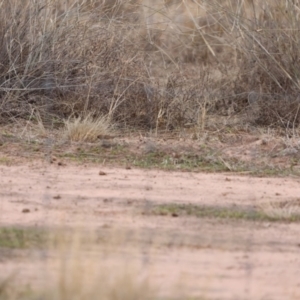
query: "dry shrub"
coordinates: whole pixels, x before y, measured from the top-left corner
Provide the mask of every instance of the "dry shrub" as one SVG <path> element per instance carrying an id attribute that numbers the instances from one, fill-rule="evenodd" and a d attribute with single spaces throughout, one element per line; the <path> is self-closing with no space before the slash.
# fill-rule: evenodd
<path id="1" fill-rule="evenodd" d="M 215 57 L 223 55 L 221 53 L 226 46 L 223 42 L 222 38 L 223 34 L 223 29 L 219 22 L 212 15 L 207 13 L 206 5 L 206 1 L 193 1 L 189 0 L 185 1 L 180 0 L 158 1 L 143 1 L 144 7 L 144 20 L 146 25 L 148 38 L 147 49 L 164 56 L 164 60 L 168 63 L 173 63 L 177 64 L 186 63 L 191 63 L 208 64 L 217 61 Z"/>
<path id="2" fill-rule="evenodd" d="M 299 71 L 300 21 L 298 1 L 289 1 L 279 0 L 275 1 L 252 1 L 252 11 L 251 18 L 248 18 L 251 6 L 243 7 L 238 11 L 235 7 L 233 1 L 227 1 L 226 5 L 219 5 L 215 3 L 212 9 L 218 10 L 224 28 L 227 28 L 227 32 L 232 32 L 233 44 L 238 52 L 238 75 L 233 79 L 235 96 L 233 100 L 237 112 L 245 110 L 251 115 L 251 122 L 262 125 L 278 125 L 286 127 L 295 127 L 299 125 L 300 121 L 299 111 L 300 107 L 299 89 L 300 75 Z"/>
<path id="3" fill-rule="evenodd" d="M 178 11 L 176 1 L 164 4 L 164 13 L 159 7 L 159 1 L 149 3 L 145 1 L 96 1 L 88 0 L 84 1 L 70 0 L 64 4 L 59 0 L 50 2 L 30 0 L 22 1 L 1 1 L 1 13 L 0 37 L 2 41 L 1 47 L 0 84 L 0 116 L 4 119 L 15 117 L 27 117 L 37 110 L 42 117 L 45 125 L 51 125 L 52 116 L 67 118 L 71 115 L 80 116 L 91 111 L 96 115 L 108 115 L 113 122 L 128 126 L 173 128 L 187 123 L 196 122 L 199 109 L 200 98 L 204 99 L 202 89 L 204 84 L 203 75 L 194 77 L 189 71 L 177 73 L 176 79 L 165 80 L 167 72 L 159 64 L 169 58 L 173 63 L 171 69 L 179 66 L 173 59 L 180 61 L 189 49 L 195 48 L 195 54 L 199 49 L 194 45 L 197 33 L 203 40 L 204 36 L 196 24 L 196 19 L 189 15 L 193 7 L 188 6 L 193 2 L 182 3 Z M 157 29 L 149 20 L 158 21 L 161 16 L 160 30 L 165 31 L 156 46 L 156 52 L 147 51 L 147 43 L 153 46 L 152 31 Z M 183 7 L 185 11 L 184 20 L 176 20 Z M 186 42 L 189 36 L 195 36 L 191 45 Z M 165 25 L 169 28 L 178 28 L 174 31 L 164 30 Z M 179 39 L 182 54 L 178 54 Z M 195 61 L 194 55 L 186 60 Z M 205 45 L 206 50 L 212 46 Z M 160 74 L 154 78 L 153 73 Z"/>
<path id="4" fill-rule="evenodd" d="M 106 15 L 107 9 L 103 10 L 102 19 L 99 15 L 100 7 L 94 15 L 92 11 L 86 11 L 89 3 L 82 1 L 70 1 L 69 6 L 65 7 L 58 1 L 53 2 L 28 0 L 14 0 L 9 2 L 1 0 L 0 21 L 1 56 L 0 69 L 0 114 L 3 120 L 12 117 L 28 116 L 33 108 L 38 108 L 46 120 L 51 114 L 66 117 L 71 114 L 80 115 L 92 110 L 102 114 L 107 112 L 115 121 L 136 124 L 148 124 L 150 116 L 146 114 L 148 101 L 145 85 L 149 85 L 148 75 L 143 60 L 143 56 L 137 48 L 133 38 L 128 39 L 132 33 L 130 26 L 113 20 L 109 23 Z"/>
<path id="5" fill-rule="evenodd" d="M 190 65 L 188 69 L 182 68 L 182 70 L 172 73 L 168 78 L 165 90 L 164 101 L 161 101 L 160 114 L 158 118 L 160 126 L 165 126 L 165 129 L 169 129 L 187 127 L 198 125 L 204 130 L 205 125 L 204 123 L 206 114 L 211 113 L 215 107 L 215 103 L 220 96 L 221 91 L 218 86 L 213 85 L 216 81 L 217 76 L 207 68 L 203 67 L 194 68 Z"/>
<path id="6" fill-rule="evenodd" d="M 87 0 L 83 2 L 83 11 L 90 13 L 92 10 L 94 14 L 99 14 L 102 18 L 106 18 L 110 20 L 114 20 L 115 19 L 124 21 L 129 22 L 138 22 L 141 16 L 140 11 L 139 0 Z"/>
<path id="7" fill-rule="evenodd" d="M 248 116 L 247 121 L 258 124 L 295 127 L 300 123 L 299 72 L 299 11 L 298 2 L 290 0 L 264 1 L 241 1 L 237 3 L 233 0 L 197 1 L 171 0 L 167 1 L 149 0 L 82 0 L 56 1 L 18 0 L 6 1 L 0 0 L 0 119 L 6 121 L 12 118 L 29 116 L 38 111 L 46 125 L 51 125 L 54 117 L 64 118 L 85 115 L 93 110 L 94 116 L 107 115 L 115 123 L 126 126 L 169 129 L 202 122 L 205 115 L 210 112 L 226 115 L 243 112 Z"/>

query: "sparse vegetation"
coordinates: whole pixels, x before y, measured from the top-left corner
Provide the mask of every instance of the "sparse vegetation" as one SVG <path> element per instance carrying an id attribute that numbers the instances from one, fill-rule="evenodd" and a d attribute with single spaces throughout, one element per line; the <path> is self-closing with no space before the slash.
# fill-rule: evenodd
<path id="1" fill-rule="evenodd" d="M 0 249 L 2 248 L 19 249 L 23 249 L 35 247 L 44 247 L 47 240 L 47 231 L 41 229 L 17 227 L 0 227 Z"/>
<path id="2" fill-rule="evenodd" d="M 246 207 L 233 206 L 229 207 L 215 206 L 206 206 L 187 204 L 165 204 L 159 205 L 153 208 L 151 213 L 156 215 L 177 217 L 182 216 L 192 216 L 200 218 L 214 218 L 238 220 L 260 221 L 287 222 L 300 222 L 300 213 L 299 204 L 294 206 L 289 204 L 285 206 L 279 207 L 281 205 L 271 204 L 257 208 L 253 207 Z"/>
<path id="3" fill-rule="evenodd" d="M 269 217 L 273 219 L 292 221 L 295 221 L 300 220 L 300 199 L 297 199 L 299 200 L 280 202 L 271 202 L 260 205 L 260 208 L 263 213 Z"/>

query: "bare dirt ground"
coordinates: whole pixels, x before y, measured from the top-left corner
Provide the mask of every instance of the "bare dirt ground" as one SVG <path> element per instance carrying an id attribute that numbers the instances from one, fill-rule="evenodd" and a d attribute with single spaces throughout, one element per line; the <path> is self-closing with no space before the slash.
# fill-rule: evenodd
<path id="1" fill-rule="evenodd" d="M 294 138 L 283 138 L 275 134 L 223 131 L 198 135 L 188 130 L 175 135 L 132 134 L 102 137 L 97 143 L 70 143 L 57 132 L 47 132 L 27 123 L 1 128 L 0 137 L 0 228 L 11 227 L 54 230 L 64 228 L 83 231 L 84 239 L 88 232 L 93 232 L 98 249 L 85 249 L 80 260 L 91 259 L 91 267 L 100 264 L 102 269 L 108 269 L 105 275 L 127 269 L 136 272 L 138 278 L 148 278 L 160 298 L 197 299 L 281 299 L 300 299 L 300 262 L 299 219 L 276 220 L 251 215 L 251 211 L 270 203 L 295 203 L 299 206 L 300 189 L 299 140 Z M 16 272 L 18 282 L 38 286 L 48 283 L 58 269 L 55 258 L 60 255 L 37 248 L 7 249 L 0 246 L 0 280 Z M 192 213 L 172 211 L 174 205 L 184 210 L 192 208 Z M 200 214 L 202 206 L 212 208 Z M 247 215 L 239 213 L 246 210 Z"/>
<path id="2" fill-rule="evenodd" d="M 215 174 L 151 170 L 143 170 L 135 168 L 105 167 L 96 164 L 60 163 L 51 163 L 39 160 L 25 161 L 0 165 L 0 226 L 17 225 L 21 226 L 52 227 L 61 226 L 91 228 L 97 230 L 106 236 L 120 236 L 122 241 L 117 243 L 117 251 L 105 259 L 107 266 L 120 265 L 125 260 L 130 266 L 141 265 L 143 270 L 157 288 L 160 296 L 175 296 L 186 295 L 204 298 L 198 299 L 300 299 L 300 258 L 299 223 L 235 220 L 212 218 L 198 218 L 191 216 L 167 216 L 148 213 L 157 204 L 173 203 L 224 206 L 239 206 L 256 205 L 270 201 L 286 201 L 299 199 L 300 191 L 300 178 L 259 178 L 219 173 Z M 5 276 L 16 270 L 24 282 L 35 283 L 45 279 L 43 272 L 47 263 L 38 255 L 16 255 L 18 256 L 0 260 L 1 276 Z"/>

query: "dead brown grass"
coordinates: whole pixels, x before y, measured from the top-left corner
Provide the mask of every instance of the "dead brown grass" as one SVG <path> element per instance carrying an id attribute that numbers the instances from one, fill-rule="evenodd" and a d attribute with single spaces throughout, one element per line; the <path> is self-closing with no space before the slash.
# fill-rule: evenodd
<path id="1" fill-rule="evenodd" d="M 6 245 L 10 245 L 12 249 L 20 247 L 25 243 L 29 243 L 33 240 L 45 246 L 44 252 L 50 253 L 41 265 L 43 267 L 38 271 L 40 279 L 44 276 L 48 279 L 37 285 L 27 285 L 23 284 L 18 272 L 14 272 L 0 280 L 0 299 L 13 300 L 21 299 L 32 300 L 38 299 L 57 300 L 75 299 L 82 300 L 102 299 L 109 300 L 126 300 L 157 299 L 157 289 L 149 283 L 148 276 L 141 275 L 142 271 L 141 267 L 136 263 L 128 265 L 125 260 L 111 266 L 106 262 L 107 256 L 114 256 L 117 251 L 117 246 L 113 246 L 113 238 L 100 244 L 95 233 L 86 231 L 84 233 L 79 229 L 73 230 L 57 231 L 53 230 L 49 232 L 45 230 L 36 231 L 33 229 L 26 229 L 8 228 L 1 231 L 7 231 L 5 235 L 6 239 L 13 237 L 15 242 L 8 241 Z M 18 242 L 22 237 L 22 242 L 19 246 Z M 117 237 L 116 240 L 122 239 Z"/>
<path id="2" fill-rule="evenodd" d="M 45 119 L 52 115 L 57 115 L 62 118 L 72 114 L 80 114 L 94 109 L 97 113 L 108 113 L 119 121 L 126 122 L 132 118 L 134 104 L 144 103 L 148 101 L 145 89 L 147 76 L 140 53 L 136 51 L 133 40 L 129 41 L 128 36 L 131 32 L 129 27 L 124 33 L 124 24 L 119 25 L 115 21 L 107 28 L 108 21 L 99 19 L 104 19 L 106 9 L 101 16 L 91 10 L 87 11 L 88 3 L 72 1 L 63 11 L 58 2 L 37 4 L 32 0 L 22 2 L 22 10 L 19 11 L 20 1 L 16 0 L 11 2 L 2 1 L 1 6 L 2 20 L 0 35 L 2 40 L 1 53 L 0 85 L 1 91 L 1 118 L 22 117 L 29 115 L 33 107 L 38 107 Z"/>
<path id="3" fill-rule="evenodd" d="M 281 126 L 285 128 L 296 128 L 299 124 L 300 119 L 299 112 L 299 74 L 298 70 L 299 60 L 299 1 L 279 1 L 250 1 L 249 5 L 242 6 L 238 10 L 234 5 L 234 1 L 227 1 L 227 5 L 220 5 L 216 0 L 211 9 L 217 11 L 224 28 L 233 36 L 232 43 L 237 53 L 237 76 L 232 80 L 234 93 L 232 102 L 235 107 L 235 111 L 246 111 L 252 123 L 270 126 Z"/>
<path id="4" fill-rule="evenodd" d="M 68 119 L 65 123 L 65 134 L 67 138 L 71 141 L 80 142 L 95 142 L 99 137 L 108 135 L 110 132 L 110 128 L 111 126 L 107 118 L 103 116 L 96 118 L 97 119 L 92 118 L 91 114 L 86 115 L 88 116 L 83 116 L 85 117 L 80 116 L 74 119 Z"/>
<path id="5" fill-rule="evenodd" d="M 53 126 L 53 118 L 65 119 L 72 115 L 79 116 L 93 111 L 95 117 L 108 114 L 112 121 L 122 127 L 127 126 L 162 129 L 181 128 L 185 126 L 197 126 L 201 129 L 205 129 L 205 120 L 210 114 L 230 116 L 238 115 L 242 124 L 248 123 L 266 126 L 279 126 L 296 129 L 299 123 L 299 50 L 299 11 L 298 2 L 289 0 L 265 1 L 235 1 L 231 0 L 199 1 L 164 1 L 130 0 L 119 1 L 71 0 L 63 3 L 59 0 L 38 2 L 31 0 L 14 0 L 9 2 L 1 0 L 0 23 L 0 115 L 2 122 L 19 117 L 26 118 L 38 110 L 46 126 Z"/>

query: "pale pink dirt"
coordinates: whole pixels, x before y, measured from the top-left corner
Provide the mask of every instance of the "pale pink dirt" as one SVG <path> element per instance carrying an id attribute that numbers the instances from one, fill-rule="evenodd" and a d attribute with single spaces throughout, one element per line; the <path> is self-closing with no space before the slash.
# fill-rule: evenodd
<path id="1" fill-rule="evenodd" d="M 125 246 L 112 254 L 105 260 L 105 264 L 116 267 L 123 261 L 141 264 L 160 294 L 173 296 L 179 293 L 195 296 L 202 296 L 206 299 L 300 299 L 300 225 L 296 223 L 276 223 L 213 219 L 202 219 L 191 217 L 152 216 L 146 213 L 154 204 L 171 203 L 186 203 L 212 205 L 257 205 L 271 201 L 286 201 L 300 199 L 300 178 L 259 178 L 221 174 L 190 173 L 102 167 L 103 166 L 61 165 L 36 162 L 10 166 L 0 165 L 0 226 L 15 225 L 24 226 L 51 227 L 62 226 L 87 228 L 101 230 L 108 235 L 117 233 Z M 46 262 L 38 255 L 29 254 L 0 260 L 0 278 L 16 269 L 24 282 L 34 283 L 42 280 Z M 131 242 L 126 244 L 126 233 Z M 101 170 L 106 175 L 98 175 Z M 24 213 L 24 209 L 30 212 Z"/>

